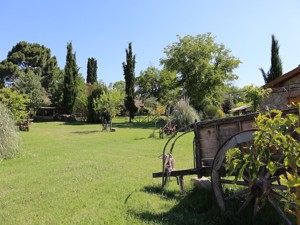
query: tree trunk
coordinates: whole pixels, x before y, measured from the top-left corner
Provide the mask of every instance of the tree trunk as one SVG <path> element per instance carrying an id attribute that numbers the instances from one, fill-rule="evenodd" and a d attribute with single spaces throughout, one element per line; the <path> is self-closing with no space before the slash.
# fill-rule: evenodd
<path id="1" fill-rule="evenodd" d="M 112 131 L 112 119 L 110 119 L 110 131 Z"/>

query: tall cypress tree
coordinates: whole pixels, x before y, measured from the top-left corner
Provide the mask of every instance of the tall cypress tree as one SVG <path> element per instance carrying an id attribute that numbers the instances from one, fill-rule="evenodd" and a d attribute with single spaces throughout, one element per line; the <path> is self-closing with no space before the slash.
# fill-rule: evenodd
<path id="1" fill-rule="evenodd" d="M 283 72 L 282 67 L 282 62 L 279 55 L 279 49 L 278 40 L 276 40 L 274 34 L 272 36 L 271 55 L 271 63 L 270 70 L 266 73 L 261 67 L 260 70 L 262 73 L 265 83 L 268 83 L 276 78 L 281 76 Z"/>
<path id="2" fill-rule="evenodd" d="M 125 100 L 125 107 L 129 112 L 130 123 L 134 118 L 134 116 L 137 111 L 137 107 L 135 105 L 135 94 L 134 90 L 135 82 L 135 76 L 134 72 L 135 68 L 135 55 L 133 55 L 132 50 L 132 43 L 129 43 L 128 49 L 126 49 L 126 62 L 127 63 L 123 62 L 123 66 L 125 82 L 125 91 L 126 95 Z"/>
<path id="3" fill-rule="evenodd" d="M 76 55 L 73 51 L 72 43 L 71 42 L 67 44 L 67 52 L 65 70 L 64 76 L 63 93 L 63 98 L 62 102 L 65 110 L 65 113 L 69 114 L 73 114 L 73 109 L 75 102 L 77 94 L 77 80 L 79 75 L 78 74 L 79 69 L 76 62 Z"/>
<path id="4" fill-rule="evenodd" d="M 97 60 L 94 58 L 88 58 L 87 69 L 87 83 L 91 83 L 92 84 L 96 82 L 97 82 Z"/>

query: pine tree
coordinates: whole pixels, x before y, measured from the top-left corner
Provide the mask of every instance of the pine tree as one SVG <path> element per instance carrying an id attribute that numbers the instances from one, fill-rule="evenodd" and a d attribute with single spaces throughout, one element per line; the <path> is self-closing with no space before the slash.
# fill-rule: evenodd
<path id="1" fill-rule="evenodd" d="M 87 69 L 87 83 L 91 83 L 92 84 L 96 82 L 97 82 L 97 60 L 94 58 L 88 58 Z"/>
<path id="2" fill-rule="evenodd" d="M 125 100 L 125 107 L 126 109 L 129 113 L 130 123 L 134 118 L 136 111 L 137 113 L 137 108 L 135 105 L 135 94 L 134 90 L 135 82 L 135 76 L 134 72 L 135 68 L 135 55 L 133 55 L 132 50 L 132 43 L 129 43 L 128 49 L 126 49 L 126 62 L 127 63 L 123 62 L 123 66 L 125 82 L 125 91 L 126 95 Z"/>
<path id="3" fill-rule="evenodd" d="M 271 63 L 270 70 L 266 73 L 261 67 L 260 70 L 262 73 L 265 83 L 268 83 L 276 79 L 276 78 L 281 76 L 283 72 L 282 71 L 282 63 L 279 54 L 279 49 L 278 40 L 276 40 L 274 34 L 272 36 L 271 55 Z"/>
<path id="4" fill-rule="evenodd" d="M 63 91 L 63 101 L 62 99 L 64 110 L 65 108 L 65 113 L 69 114 L 73 114 L 73 109 L 75 102 L 77 94 L 77 86 L 76 81 L 79 75 L 78 74 L 79 69 L 76 63 L 76 55 L 77 54 L 73 53 L 72 43 L 71 42 L 67 44 L 67 52 L 65 70 L 64 78 Z"/>

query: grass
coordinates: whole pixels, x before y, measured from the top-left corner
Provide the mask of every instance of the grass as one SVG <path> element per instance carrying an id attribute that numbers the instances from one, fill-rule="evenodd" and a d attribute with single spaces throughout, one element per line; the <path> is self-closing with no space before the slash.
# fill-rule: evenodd
<path id="1" fill-rule="evenodd" d="M 157 172 L 161 170 L 161 161 L 158 157 L 161 153 L 167 139 L 149 138 L 153 131 L 153 126 L 150 122 L 129 124 L 122 118 L 114 120 L 115 132 L 101 132 L 102 127 L 98 124 L 70 123 L 55 122 L 45 123 L 33 123 L 29 132 L 21 132 L 23 143 L 23 148 L 19 157 L 9 160 L 5 160 L 0 163 L 0 224 L 10 225 L 21 224 L 55 225 L 96 224 L 185 224 L 208 224 L 212 225 L 233 224 L 241 224 L 240 218 L 224 216 L 217 207 L 212 193 L 203 190 L 193 189 L 186 177 L 186 193 L 181 193 L 174 178 L 166 190 L 162 191 L 160 187 L 161 179 L 152 178 L 152 172 Z M 193 167 L 192 154 L 192 144 L 193 134 L 183 136 L 178 142 L 174 151 L 176 163 L 176 169 L 184 169 Z M 278 220 L 274 223 L 268 219 L 268 224 L 278 224 Z M 248 222 L 242 224 L 257 224 Z"/>

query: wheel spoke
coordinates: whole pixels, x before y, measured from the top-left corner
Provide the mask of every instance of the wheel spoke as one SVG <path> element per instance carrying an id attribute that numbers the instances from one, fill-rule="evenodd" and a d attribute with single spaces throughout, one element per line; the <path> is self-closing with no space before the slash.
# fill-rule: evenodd
<path id="1" fill-rule="evenodd" d="M 279 200 L 285 199 L 283 200 L 288 200 L 286 197 L 277 192 L 273 190 L 271 190 L 270 197 L 274 197 Z M 296 209 L 296 204 L 294 203 L 289 203 L 289 207 L 290 206 L 295 209 Z"/>
<path id="2" fill-rule="evenodd" d="M 289 220 L 285 214 L 281 209 L 271 197 L 269 195 L 268 200 L 275 209 L 281 216 L 284 220 L 286 224 L 291 225 L 292 225 L 291 221 Z"/>
<path id="3" fill-rule="evenodd" d="M 239 181 L 224 179 L 220 179 L 220 182 L 224 184 L 234 184 L 244 186 L 248 186 L 248 182 L 243 181 Z"/>
<path id="4" fill-rule="evenodd" d="M 252 194 L 251 194 L 241 206 L 237 212 L 237 214 L 241 213 L 248 205 L 254 197 Z"/>
<path id="5" fill-rule="evenodd" d="M 254 218 L 256 216 L 259 210 L 259 205 L 260 199 L 258 198 L 256 198 L 255 201 L 253 213 Z"/>
<path id="6" fill-rule="evenodd" d="M 272 184 L 271 187 L 271 189 L 280 190 L 288 190 L 287 187 L 288 186 L 280 185 Z"/>
<path id="7" fill-rule="evenodd" d="M 287 200 L 287 198 L 279 193 L 273 190 L 271 190 L 271 194 L 270 192 L 271 196 L 273 196 L 280 200 L 283 199 Z"/>
<path id="8" fill-rule="evenodd" d="M 275 176 L 269 179 L 270 183 L 272 183 L 279 180 L 281 178 L 279 176 Z"/>
<path id="9" fill-rule="evenodd" d="M 234 193 L 235 194 L 230 195 L 226 197 L 225 196 L 225 201 L 230 200 L 230 199 L 238 197 L 246 194 L 250 192 L 250 190 L 251 189 L 247 188 L 245 189 L 244 189 Z"/>
<path id="10" fill-rule="evenodd" d="M 259 175 L 260 177 L 264 177 L 264 175 L 266 171 L 266 166 L 261 166 L 259 171 Z"/>

